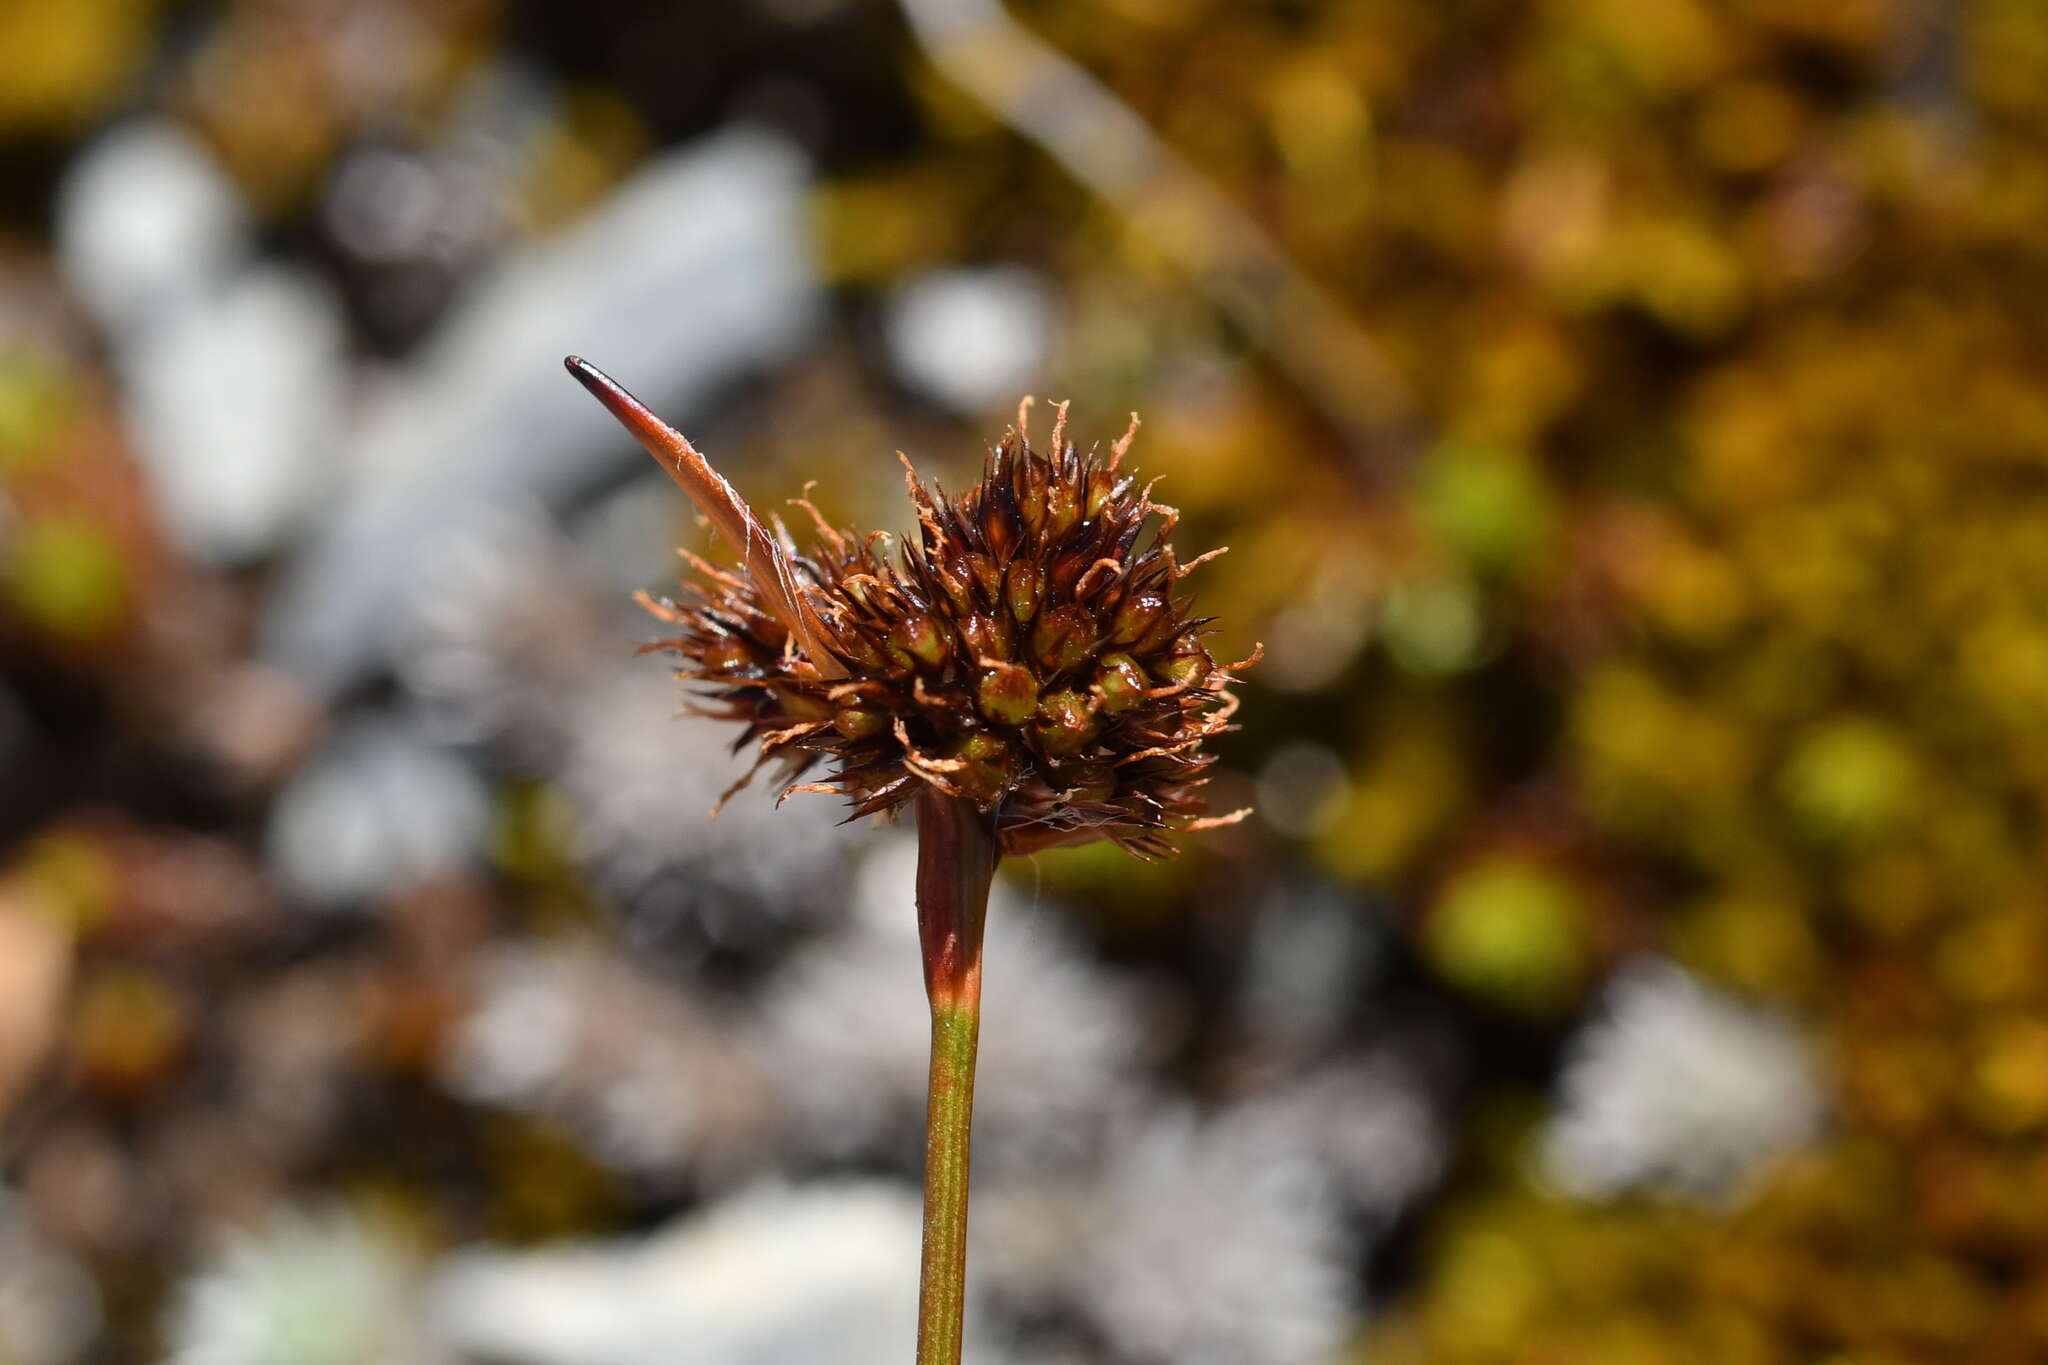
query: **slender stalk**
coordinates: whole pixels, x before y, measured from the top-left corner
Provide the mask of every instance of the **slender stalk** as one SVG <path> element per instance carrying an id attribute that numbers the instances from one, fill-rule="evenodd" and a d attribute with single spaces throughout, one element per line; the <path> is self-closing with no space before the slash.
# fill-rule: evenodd
<path id="1" fill-rule="evenodd" d="M 988 894 L 999 851 L 990 823 L 970 802 L 928 789 L 918 799 L 919 861 L 917 884 L 918 917 L 932 1025 L 926 1143 L 917 1365 L 959 1365 L 962 1347 L 971 1124 L 980 1013 L 981 949 Z"/>

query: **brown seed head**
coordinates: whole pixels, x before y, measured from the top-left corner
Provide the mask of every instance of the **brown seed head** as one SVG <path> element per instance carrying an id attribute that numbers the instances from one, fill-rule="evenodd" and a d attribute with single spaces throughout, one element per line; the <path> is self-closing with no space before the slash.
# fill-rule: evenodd
<path id="1" fill-rule="evenodd" d="M 1138 423 L 1104 457 L 1065 441 L 1065 404 L 1045 453 L 1030 447 L 1024 407 L 1016 428 L 988 453 L 980 483 L 955 498 L 922 484 L 904 461 L 920 535 L 892 558 L 876 548 L 888 538 L 839 532 L 810 510 L 820 535 L 807 555 L 769 532 L 692 447 L 593 367 L 572 358 L 568 367 L 645 443 L 743 556 L 745 577 L 696 560 L 681 603 L 642 601 L 677 632 L 646 647 L 676 654 L 681 678 L 706 684 L 715 714 L 742 723 L 765 763 L 781 761 L 790 790 L 839 792 L 852 800 L 854 817 L 898 809 L 925 786 L 972 801 L 992 819 L 1008 854 L 1105 837 L 1144 857 L 1170 855 L 1169 831 L 1228 823 L 1244 813 L 1201 819 L 1207 739 L 1230 728 L 1232 671 L 1250 664 L 1218 665 L 1203 644 L 1208 620 L 1190 617 L 1178 584 L 1202 559 L 1180 566 L 1167 539 L 1178 513 L 1153 501 L 1121 465 Z M 799 780 L 823 759 L 832 771 L 817 783 Z"/>

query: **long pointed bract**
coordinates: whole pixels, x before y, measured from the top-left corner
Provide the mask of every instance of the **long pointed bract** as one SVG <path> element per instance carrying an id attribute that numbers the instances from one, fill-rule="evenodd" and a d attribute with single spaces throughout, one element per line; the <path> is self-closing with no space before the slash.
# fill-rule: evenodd
<path id="1" fill-rule="evenodd" d="M 812 665 L 828 680 L 848 677 L 847 669 L 825 643 L 822 625 L 799 589 L 789 559 L 746 502 L 685 438 L 604 372 L 578 356 L 565 357 L 564 366 L 632 434 L 736 550 L 765 601 L 800 644 Z"/>

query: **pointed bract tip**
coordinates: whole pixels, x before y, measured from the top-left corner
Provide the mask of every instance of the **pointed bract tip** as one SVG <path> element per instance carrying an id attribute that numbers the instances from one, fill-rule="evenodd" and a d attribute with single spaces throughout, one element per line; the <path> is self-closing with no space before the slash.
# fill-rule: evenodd
<path id="1" fill-rule="evenodd" d="M 685 437 L 660 418 L 650 408 L 602 370 L 581 357 L 565 356 L 564 367 L 693 497 L 701 502 L 700 490 L 692 486 L 691 467 L 702 465 L 702 459 Z"/>
<path id="2" fill-rule="evenodd" d="M 605 372 L 581 357 L 572 355 L 564 358 L 564 368 L 636 436 L 644 441 L 649 428 L 666 431 L 666 426 L 639 400 Z"/>
<path id="3" fill-rule="evenodd" d="M 788 554 L 733 488 L 682 435 L 601 370 L 576 356 L 567 356 L 564 366 L 640 443 L 736 551 L 770 609 L 794 635 L 821 676 L 831 680 L 847 676 L 845 668 L 824 644 L 816 612 L 800 595 Z"/>

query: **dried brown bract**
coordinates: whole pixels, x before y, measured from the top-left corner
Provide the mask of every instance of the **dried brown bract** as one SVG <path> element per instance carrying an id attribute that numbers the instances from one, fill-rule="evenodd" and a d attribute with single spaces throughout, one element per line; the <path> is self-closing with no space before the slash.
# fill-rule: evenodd
<path id="1" fill-rule="evenodd" d="M 708 713 L 743 723 L 764 764 L 781 762 L 789 791 L 841 792 L 854 803 L 854 817 L 896 810 L 925 787 L 972 801 L 993 822 L 1005 854 L 1106 838 L 1143 857 L 1171 855 L 1168 832 L 1231 822 L 1244 814 L 1203 819 L 1200 791 L 1212 760 L 1203 742 L 1229 729 L 1231 673 L 1253 661 L 1219 666 L 1204 643 L 1210 620 L 1191 616 L 1181 580 L 1218 550 L 1181 565 L 1167 539 L 1178 518 L 1122 467 L 1138 421 L 1104 455 L 1067 442 L 1065 403 L 1043 453 L 1029 444 L 1026 400 L 1015 429 L 987 454 L 981 482 L 956 498 L 922 482 L 904 461 L 921 533 L 891 555 L 886 533 L 863 536 L 831 527 L 805 498 L 818 538 L 801 554 L 778 521 L 772 536 L 687 442 L 590 366 L 572 359 L 569 367 L 655 454 L 743 554 L 744 572 L 723 570 L 693 555 L 682 601 L 642 602 L 677 631 L 645 648 L 675 653 L 681 678 L 708 685 Z M 823 759 L 832 771 L 818 782 L 801 780 Z"/>

